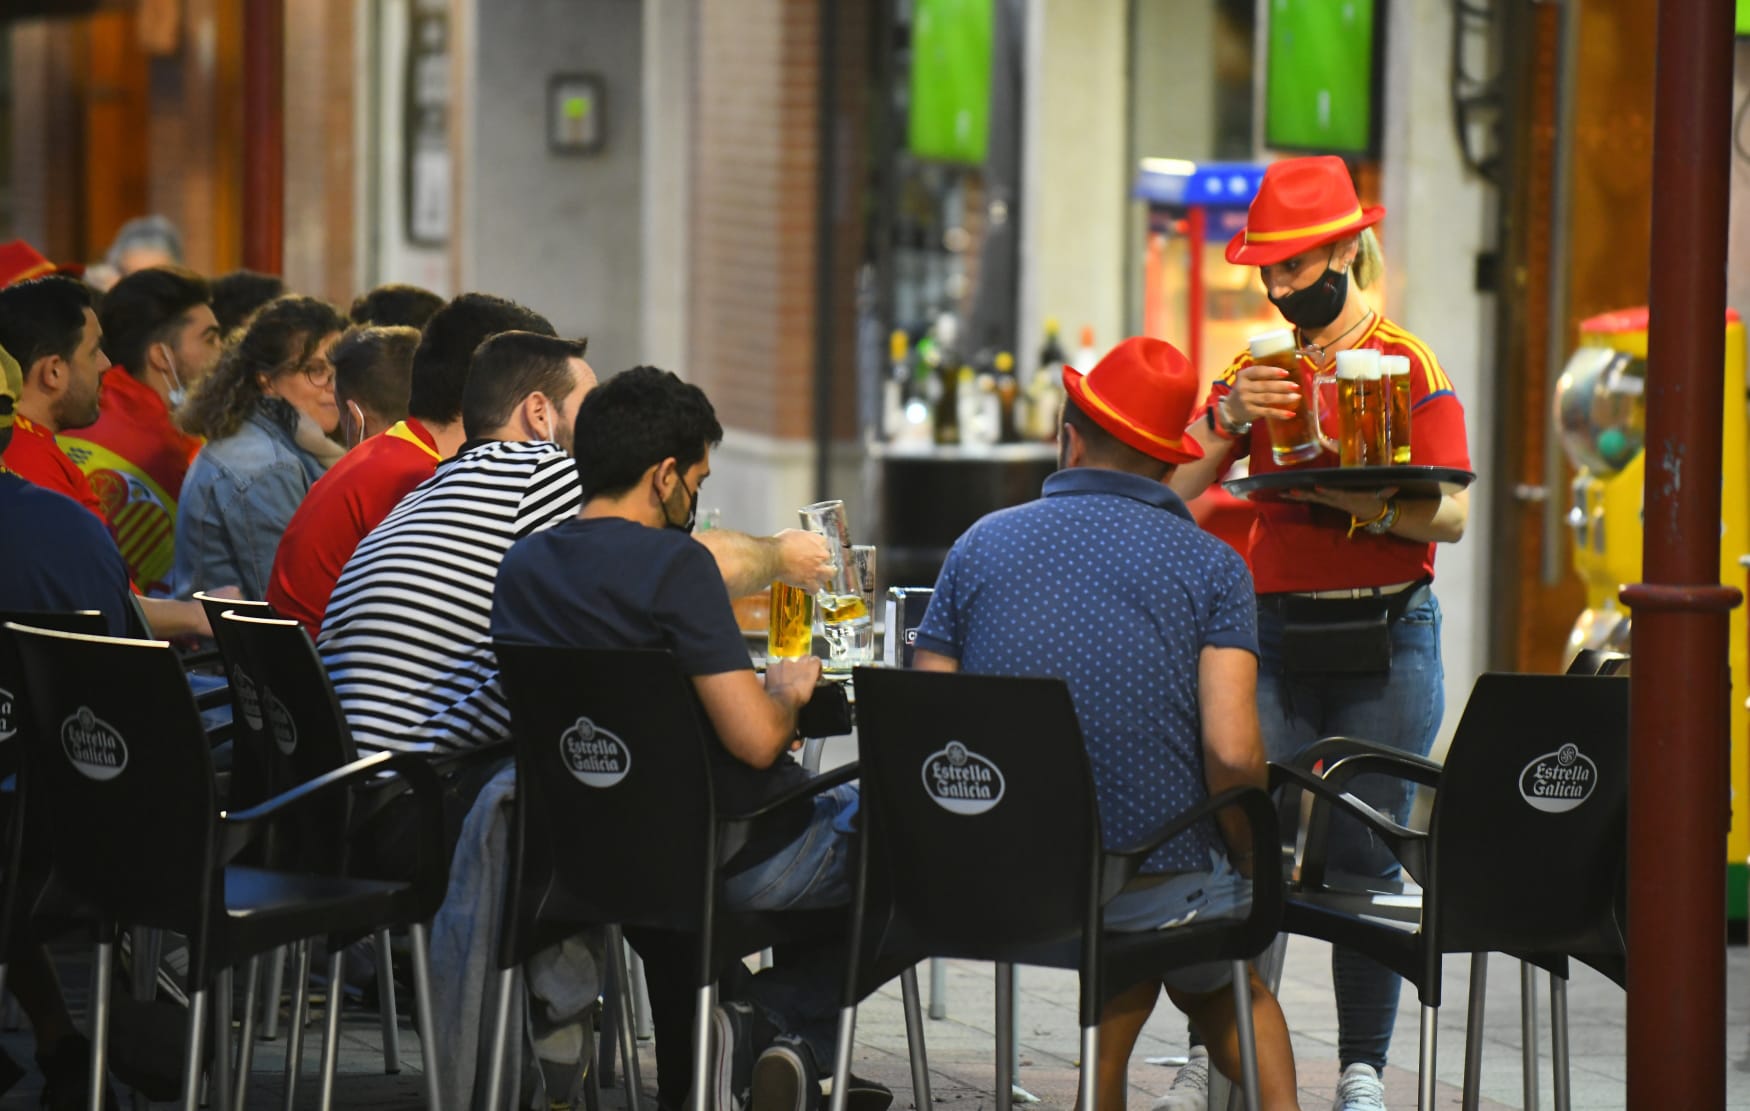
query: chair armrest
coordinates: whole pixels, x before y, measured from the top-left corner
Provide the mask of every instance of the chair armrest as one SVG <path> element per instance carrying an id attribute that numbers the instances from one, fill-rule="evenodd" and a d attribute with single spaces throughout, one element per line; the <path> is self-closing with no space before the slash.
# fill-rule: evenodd
<path id="1" fill-rule="evenodd" d="M 1280 854 L 1276 842 L 1277 832 L 1274 806 L 1265 792 L 1255 787 L 1235 787 L 1210 797 L 1178 815 L 1148 837 L 1125 847 L 1105 850 L 1102 854 L 1101 890 L 1104 903 L 1135 876 L 1148 856 L 1161 846 L 1199 821 L 1229 807 L 1236 806 L 1245 811 L 1251 831 L 1252 853 L 1255 869 L 1261 867 L 1264 857 L 1277 862 L 1271 867 L 1279 869 Z"/>
<path id="2" fill-rule="evenodd" d="M 1325 782 L 1339 788 L 1360 775 L 1377 774 L 1405 780 L 1435 789 L 1440 786 L 1443 769 L 1440 765 L 1396 750 L 1368 752 L 1342 757 L 1329 764 L 1322 777 Z"/>
<path id="3" fill-rule="evenodd" d="M 754 827 L 777 812 L 811 799 L 822 792 L 849 782 L 860 775 L 859 764 L 852 762 L 827 773 L 815 776 L 774 797 L 755 810 L 738 815 L 718 815 L 718 858 L 719 862 L 732 862 L 752 839 Z"/>
<path id="4" fill-rule="evenodd" d="M 215 687 L 196 693 L 194 697 L 197 708 L 204 711 L 230 705 L 231 701 L 231 692 L 228 684 Z"/>
<path id="5" fill-rule="evenodd" d="M 1362 775 L 1375 774 L 1403 780 L 1436 789 L 1440 786 L 1443 768 L 1435 762 L 1397 750 L 1364 742 L 1345 743 L 1343 749 L 1354 754 L 1338 755 L 1335 747 L 1326 751 L 1323 781 L 1341 791 L 1350 780 Z M 1305 823 L 1300 880 L 1310 886 L 1323 886 L 1331 806 L 1322 799 L 1316 799 Z M 1407 855 L 1400 855 L 1400 860 L 1419 880 L 1424 861 L 1422 853 L 1418 850 Z"/>
<path id="6" fill-rule="evenodd" d="M 463 750 L 431 755 L 424 758 L 424 762 L 441 777 L 477 765 L 514 756 L 514 744 L 510 739 Z"/>
<path id="7" fill-rule="evenodd" d="M 1443 770 L 1441 764 L 1379 743 L 1355 738 L 1334 736 L 1319 740 L 1282 764 L 1310 771 L 1321 762 L 1328 765 L 1340 760 L 1363 755 L 1386 757 L 1401 763 L 1406 770 L 1404 774 L 1409 779 L 1408 769 L 1413 767 L 1437 776 Z"/>
<path id="8" fill-rule="evenodd" d="M 1419 879 L 1423 873 L 1427 833 L 1397 823 L 1360 799 L 1304 769 L 1272 763 L 1269 767 L 1272 791 L 1284 786 L 1298 787 L 1314 797 L 1313 820 L 1317 820 L 1323 808 L 1335 806 L 1375 832 L 1411 874 Z M 1322 827 L 1315 842 L 1310 833 L 1301 866 L 1300 883 L 1304 886 L 1322 886 L 1325 866 Z"/>
<path id="9" fill-rule="evenodd" d="M 423 757 L 405 753 L 378 752 L 314 778 L 246 810 L 225 814 L 219 862 L 227 863 L 262 834 L 271 823 L 337 790 L 375 781 L 386 773 L 394 772 L 411 787 L 418 804 L 419 824 L 432 845 L 442 842 L 441 784 L 436 774 Z"/>

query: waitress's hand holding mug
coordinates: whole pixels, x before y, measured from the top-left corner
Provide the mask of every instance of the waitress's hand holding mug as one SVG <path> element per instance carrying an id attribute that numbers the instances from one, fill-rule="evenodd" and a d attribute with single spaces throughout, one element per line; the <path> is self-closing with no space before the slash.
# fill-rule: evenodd
<path id="1" fill-rule="evenodd" d="M 1301 406 L 1300 392 L 1288 371 L 1272 366 L 1253 364 L 1240 370 L 1230 390 L 1221 402 L 1221 415 L 1230 427 L 1252 423 L 1263 419 L 1292 420 Z"/>

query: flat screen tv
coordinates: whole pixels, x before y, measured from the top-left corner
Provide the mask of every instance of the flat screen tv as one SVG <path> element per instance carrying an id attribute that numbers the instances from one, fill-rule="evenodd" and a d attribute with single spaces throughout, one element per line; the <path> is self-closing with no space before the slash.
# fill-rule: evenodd
<path id="1" fill-rule="evenodd" d="M 1280 150 L 1358 155 L 1371 155 L 1376 151 L 1378 66 L 1376 42 L 1381 36 L 1375 18 L 1375 0 L 1272 0 L 1269 4 L 1265 112 L 1265 146 Z"/>
<path id="2" fill-rule="evenodd" d="M 982 166 L 988 151 L 994 18 L 993 0 L 916 0 L 913 11 L 907 145 L 915 158 Z"/>

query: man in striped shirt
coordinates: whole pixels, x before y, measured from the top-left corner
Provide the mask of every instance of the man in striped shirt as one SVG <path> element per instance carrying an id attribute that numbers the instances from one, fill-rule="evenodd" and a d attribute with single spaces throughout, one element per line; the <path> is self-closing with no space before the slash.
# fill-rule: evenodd
<path id="1" fill-rule="evenodd" d="M 336 583 L 317 642 L 360 751 L 456 752 L 509 738 L 509 719 L 490 645 L 491 602 L 499 563 L 515 540 L 577 515 L 582 505 L 578 476 L 570 455 L 575 415 L 596 378 L 583 357 L 584 343 L 509 331 L 484 342 L 473 357 L 461 410 L 467 440 L 459 453 L 410 494 L 361 542 Z M 718 564 L 732 597 L 750 594 L 778 578 L 814 591 L 824 584 L 831 569 L 822 539 L 793 529 L 766 539 L 715 529 L 700 535 Z"/>

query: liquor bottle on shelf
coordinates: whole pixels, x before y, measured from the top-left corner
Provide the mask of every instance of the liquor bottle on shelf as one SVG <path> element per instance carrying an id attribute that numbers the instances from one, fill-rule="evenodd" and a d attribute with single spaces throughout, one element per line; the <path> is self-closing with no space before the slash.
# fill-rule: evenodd
<path id="1" fill-rule="evenodd" d="M 1026 439 L 1037 441 L 1051 441 L 1055 438 L 1064 395 L 1061 382 L 1062 370 L 1067 360 L 1059 340 L 1058 321 L 1048 317 L 1045 322 L 1045 339 L 1040 351 L 1039 362 L 1027 385 L 1025 392 L 1025 415 L 1021 431 Z"/>
<path id="2" fill-rule="evenodd" d="M 881 435 L 885 440 L 896 441 L 904 438 L 907 400 L 911 382 L 911 376 L 908 358 L 909 341 L 905 331 L 896 329 L 890 334 L 890 364 L 888 373 L 882 384 Z"/>
<path id="3" fill-rule="evenodd" d="M 1101 353 L 1095 345 L 1095 334 L 1092 325 L 1084 325 L 1080 334 L 1080 345 L 1075 355 L 1074 368 L 1084 374 L 1088 373 L 1099 360 Z"/>
<path id="4" fill-rule="evenodd" d="M 958 334 L 958 323 L 952 313 L 942 313 L 934 328 L 936 366 L 936 380 L 939 384 L 939 392 L 935 398 L 934 429 L 936 443 L 942 445 L 958 445 L 962 440 L 960 386 L 962 369 L 956 349 Z"/>
<path id="5" fill-rule="evenodd" d="M 1017 423 L 1019 395 L 1019 385 L 1016 377 L 1013 354 L 1001 350 L 994 360 L 997 396 L 1000 408 L 999 425 L 999 440 L 1003 443 L 1014 443 L 1020 439 Z"/>

